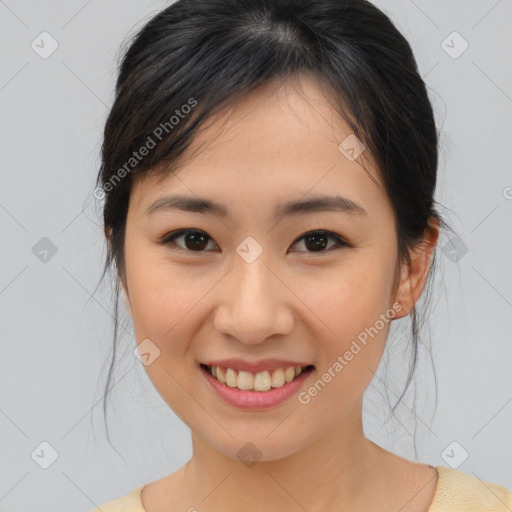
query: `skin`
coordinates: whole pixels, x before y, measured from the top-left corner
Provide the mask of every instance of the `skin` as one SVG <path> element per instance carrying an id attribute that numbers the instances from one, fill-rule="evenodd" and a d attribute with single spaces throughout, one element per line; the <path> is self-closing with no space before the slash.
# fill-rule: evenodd
<path id="1" fill-rule="evenodd" d="M 433 499 L 438 476 L 434 468 L 393 455 L 365 437 L 362 422 L 362 397 L 380 362 L 391 321 L 305 406 L 295 398 L 266 411 L 244 411 L 227 404 L 216 396 L 198 370 L 198 362 L 229 357 L 256 359 L 271 357 L 314 363 L 316 369 L 300 390 L 307 390 L 348 349 L 355 338 L 399 301 L 402 309 L 393 318 L 407 316 L 423 290 L 440 228 L 433 222 L 423 244 L 411 251 L 412 267 L 398 266 L 397 240 L 392 206 L 368 151 L 352 162 L 337 147 L 352 131 L 336 113 L 314 79 L 303 77 L 301 83 L 269 83 L 238 101 L 231 110 L 218 114 L 201 130 L 174 173 L 160 181 L 155 173 L 138 179 L 131 192 L 126 228 L 123 288 L 138 343 L 149 337 L 161 354 L 145 368 L 158 393 L 192 431 L 193 454 L 189 462 L 175 472 L 144 487 L 140 500 L 148 512 L 191 509 L 223 512 L 245 508 L 255 512 L 274 510 L 324 512 L 332 510 L 426 512 Z M 274 218 L 274 208 L 283 202 L 336 192 L 364 206 L 367 216 L 328 211 Z M 209 199 L 224 205 L 230 216 L 171 210 L 147 215 L 145 211 L 155 200 L 176 193 Z M 300 236 L 319 229 L 334 232 L 353 246 L 336 248 L 335 238 L 323 252 L 316 252 Z M 207 246 L 199 252 L 182 236 L 167 246 L 158 242 L 167 234 L 183 227 L 207 232 Z M 250 264 L 238 255 L 235 248 L 249 235 L 264 249 L 261 255 Z M 250 468 L 237 458 L 237 452 L 249 441 L 257 447 L 262 458 Z M 376 182 L 362 168 L 363 161 Z"/>

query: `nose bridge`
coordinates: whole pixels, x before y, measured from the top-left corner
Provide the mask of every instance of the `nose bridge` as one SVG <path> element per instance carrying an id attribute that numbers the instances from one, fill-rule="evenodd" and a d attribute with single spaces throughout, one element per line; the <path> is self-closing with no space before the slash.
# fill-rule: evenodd
<path id="1" fill-rule="evenodd" d="M 277 334 L 285 334 L 291 329 L 292 321 L 291 313 L 287 306 L 285 287 L 270 269 L 267 255 L 263 253 L 252 261 L 246 259 L 242 256 L 236 255 L 233 261 L 233 269 L 226 275 L 227 281 L 223 289 L 216 317 L 216 328 L 221 332 L 235 337 L 242 342 L 251 344 L 263 342 L 267 337 Z"/>
<path id="2" fill-rule="evenodd" d="M 271 294 L 272 282 L 275 278 L 268 268 L 268 259 L 261 256 L 253 262 L 249 263 L 241 259 L 235 262 L 233 271 L 234 273 L 234 291 L 236 299 L 235 305 L 241 308 L 247 308 L 253 311 L 258 310 L 260 314 L 272 310 L 272 301 L 277 298 L 275 292 Z"/>

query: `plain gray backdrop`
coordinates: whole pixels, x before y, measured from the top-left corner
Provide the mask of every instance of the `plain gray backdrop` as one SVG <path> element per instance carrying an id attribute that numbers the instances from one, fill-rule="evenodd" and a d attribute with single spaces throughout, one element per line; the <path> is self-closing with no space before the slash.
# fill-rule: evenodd
<path id="1" fill-rule="evenodd" d="M 0 511 L 85 511 L 177 469 L 191 456 L 190 432 L 159 397 L 133 353 L 136 344 L 127 312 L 122 309 L 121 349 L 110 400 L 109 419 L 112 447 L 106 440 L 103 418 L 103 391 L 112 342 L 113 304 L 108 280 L 92 295 L 100 276 L 106 251 L 101 222 L 101 204 L 93 196 L 103 126 L 112 100 L 119 48 L 143 23 L 171 2 L 123 0 L 56 0 L 50 1 L 0 0 L 0 126 L 1 154 L 0 221 L 2 240 L 0 275 L 1 346 L 0 369 Z M 511 165 L 512 75 L 510 66 L 512 1 L 395 0 L 374 2 L 388 13 L 413 47 L 421 73 L 427 84 L 442 138 L 436 198 L 459 237 L 444 233 L 438 243 L 438 268 L 430 317 L 422 333 L 415 409 L 410 395 L 397 407 L 396 418 L 387 419 L 386 393 L 393 404 L 402 388 L 409 319 L 394 321 L 385 358 L 367 393 L 364 417 L 366 434 L 378 444 L 405 457 L 416 459 L 413 442 L 415 423 L 418 461 L 451 467 L 512 489 L 512 343 L 510 325 L 512 314 L 512 180 Z M 434 378 L 427 349 L 431 343 L 435 370 Z M 438 395 L 434 411 L 436 380 Z"/>

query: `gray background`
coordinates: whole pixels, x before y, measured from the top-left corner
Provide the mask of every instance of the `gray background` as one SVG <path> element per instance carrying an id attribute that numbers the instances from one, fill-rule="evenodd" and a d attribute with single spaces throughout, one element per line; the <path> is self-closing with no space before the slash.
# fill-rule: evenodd
<path id="1" fill-rule="evenodd" d="M 122 348 L 111 398 L 110 432 L 114 450 L 107 442 L 103 425 L 102 398 L 112 337 L 112 306 L 108 281 L 94 293 L 105 255 L 100 206 L 92 195 L 98 166 L 102 130 L 113 94 L 118 49 L 143 23 L 169 3 L 161 1 L 93 0 L 52 1 L 0 0 L 0 127 L 1 153 L 0 221 L 2 240 L 0 275 L 1 346 L 0 369 L 0 510 L 84 511 L 171 472 L 186 462 L 191 453 L 188 428 L 172 413 L 153 388 L 133 351 L 135 345 L 127 313 L 123 312 Z M 421 346 L 417 405 L 413 414 L 411 396 L 397 408 L 397 419 L 386 420 L 385 394 L 394 402 L 403 382 L 401 345 L 407 342 L 408 318 L 394 322 L 390 336 L 388 376 L 383 373 L 384 360 L 366 395 L 365 428 L 368 437 L 387 449 L 414 460 L 413 435 L 416 421 L 418 460 L 429 464 L 449 466 L 512 489 L 512 400 L 510 320 L 512 316 L 512 245 L 511 241 L 512 193 L 510 126 L 512 115 L 512 75 L 510 65 L 511 0 L 459 1 L 400 0 L 375 2 L 388 13 L 413 46 L 421 73 L 427 83 L 442 135 L 437 200 L 461 240 L 452 240 L 444 233 L 438 245 L 439 264 L 429 325 L 439 394 L 437 412 L 433 407 L 435 381 L 426 350 Z M 40 33 L 47 31 L 60 46 L 45 60 L 31 46 L 33 40 L 43 52 Z M 424 344 L 429 344 L 429 329 L 424 329 Z M 44 40 L 44 51 L 51 49 L 49 38 Z M 455 30 L 470 46 L 460 55 L 464 43 Z"/>

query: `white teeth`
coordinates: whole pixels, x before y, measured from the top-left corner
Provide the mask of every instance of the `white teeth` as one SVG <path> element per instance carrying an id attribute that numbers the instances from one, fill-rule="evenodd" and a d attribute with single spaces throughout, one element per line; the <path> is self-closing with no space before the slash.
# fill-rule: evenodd
<path id="1" fill-rule="evenodd" d="M 285 383 L 285 377 L 284 372 L 281 368 L 277 368 L 272 374 L 271 383 L 272 387 L 280 387 L 284 385 Z"/>
<path id="2" fill-rule="evenodd" d="M 270 375 L 268 371 L 264 371 L 256 374 L 254 378 L 254 384 L 253 389 L 260 392 L 267 391 L 271 388 L 271 379 Z"/>
<path id="3" fill-rule="evenodd" d="M 225 381 L 226 379 L 226 384 L 230 387 L 237 387 L 237 375 L 236 371 L 230 368 L 228 368 L 226 372 Z"/>
<path id="4" fill-rule="evenodd" d="M 245 371 L 237 371 L 231 368 L 226 368 L 225 373 L 222 367 L 209 367 L 209 373 L 222 383 L 230 387 L 242 390 L 251 390 L 259 392 L 264 392 L 274 388 L 278 388 L 293 380 L 305 370 L 301 367 L 289 367 L 285 370 L 282 368 L 277 368 L 271 373 L 266 370 L 255 374 Z"/>
<path id="5" fill-rule="evenodd" d="M 244 371 L 239 371 L 238 374 L 237 387 L 241 390 L 248 390 L 253 389 L 254 378 L 252 373 Z"/>
<path id="6" fill-rule="evenodd" d="M 285 380 L 287 382 L 291 382 L 295 377 L 295 369 L 294 367 L 290 367 L 289 369 L 288 367 L 284 374 Z"/>

